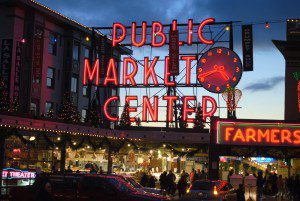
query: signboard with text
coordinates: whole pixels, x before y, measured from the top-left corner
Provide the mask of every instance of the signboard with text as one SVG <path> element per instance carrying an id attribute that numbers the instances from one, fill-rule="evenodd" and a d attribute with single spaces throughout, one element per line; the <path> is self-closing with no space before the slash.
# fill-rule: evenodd
<path id="1" fill-rule="evenodd" d="M 217 144 L 226 145 L 240 145 L 263 146 L 296 146 L 300 147 L 300 124 L 280 123 L 276 123 L 262 122 L 258 123 L 254 122 L 238 122 L 218 121 L 216 126 L 216 133 L 217 137 L 216 142 Z"/>
<path id="2" fill-rule="evenodd" d="M 170 57 L 169 64 L 169 71 L 171 75 L 175 76 L 179 75 L 179 34 L 178 30 L 171 30 L 169 36 L 169 59 Z"/>
<path id="3" fill-rule="evenodd" d="M 2 42 L 1 56 L 0 73 L 4 81 L 5 85 L 5 89 L 8 93 L 8 97 L 9 97 L 10 87 L 10 82 L 12 63 L 12 56 L 13 40 L 11 39 L 3 39 Z"/>
<path id="4" fill-rule="evenodd" d="M 243 70 L 246 71 L 253 71 L 253 42 L 252 29 L 252 25 L 243 25 L 242 28 L 242 37 L 243 55 Z"/>

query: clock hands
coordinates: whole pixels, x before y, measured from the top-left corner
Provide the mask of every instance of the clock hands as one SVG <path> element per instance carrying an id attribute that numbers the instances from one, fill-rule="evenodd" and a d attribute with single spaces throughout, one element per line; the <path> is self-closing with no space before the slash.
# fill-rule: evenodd
<path id="1" fill-rule="evenodd" d="M 222 66 L 214 65 L 214 70 L 204 73 L 200 75 L 198 75 L 198 78 L 204 79 L 206 77 L 212 74 L 217 73 L 217 72 L 221 74 L 221 75 L 225 80 L 229 80 L 229 76 L 224 72 L 224 66 Z"/>

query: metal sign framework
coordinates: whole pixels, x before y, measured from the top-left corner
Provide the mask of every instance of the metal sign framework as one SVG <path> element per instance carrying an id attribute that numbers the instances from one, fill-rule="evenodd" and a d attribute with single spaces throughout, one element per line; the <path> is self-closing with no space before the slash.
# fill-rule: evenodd
<path id="1" fill-rule="evenodd" d="M 240 21 L 230 21 L 228 22 L 216 22 L 207 26 L 204 33 L 210 34 L 210 38 L 214 40 L 214 44 L 210 45 L 197 41 L 192 42 L 188 49 L 193 51 L 187 53 L 183 53 L 179 52 L 179 56 L 188 55 L 195 55 L 197 59 L 197 63 L 191 66 L 191 70 L 198 66 L 199 59 L 204 52 L 214 47 L 227 45 L 229 49 L 233 50 L 233 24 Z M 125 89 L 127 95 L 127 88 L 144 88 L 150 93 L 151 88 L 159 88 L 159 90 L 149 97 L 152 98 L 162 92 L 163 92 L 163 95 L 159 96 L 159 99 L 166 94 L 169 96 L 178 96 L 181 98 L 185 94 L 179 89 L 183 87 L 188 87 L 193 88 L 193 94 L 194 92 L 194 88 L 202 87 L 200 83 L 196 82 L 187 85 L 181 82 L 185 77 L 185 73 L 186 67 L 180 69 L 178 76 L 171 76 L 169 81 L 177 81 L 176 86 L 169 87 L 162 84 L 155 85 L 151 84 L 146 86 L 141 83 L 137 83 L 136 86 L 128 85 L 125 86 L 120 84 L 117 86 L 113 85 L 109 85 L 105 86 L 101 84 L 97 86 L 97 96 L 99 96 L 99 92 L 100 88 L 114 88 Z M 113 27 L 91 27 L 92 32 L 91 45 L 90 61 L 93 61 L 95 58 L 95 51 L 98 45 L 100 45 L 96 43 L 95 34 L 100 33 L 109 39 L 112 35 L 112 31 Z M 175 128 L 178 128 L 178 105 L 177 101 L 174 101 L 174 117 Z M 177 24 L 177 28 L 179 29 L 179 36 L 188 32 L 183 28 L 188 26 L 187 22 L 182 24 Z M 172 27 L 172 24 L 163 24 L 163 27 L 169 29 L 169 31 L 164 30 L 164 34 L 168 35 Z M 118 45 L 126 48 L 132 49 L 132 43 L 124 43 Z M 140 60 L 129 54 L 125 56 L 127 56 L 134 59 L 140 65 L 144 67 Z M 149 61 L 153 61 L 151 59 L 152 48 L 151 43 L 146 43 L 143 45 L 151 48 Z M 170 126 L 170 123 L 167 117 L 165 121 L 157 121 L 160 122 L 165 122 L 167 130 Z M 151 35 L 148 30 L 153 26 L 148 25 L 146 31 L 147 36 Z M 89 95 L 89 109 L 91 104 L 91 95 Z M 89 83 L 88 86 L 89 92 L 91 89 L 92 83 Z M 136 26 L 138 32 L 143 26 Z M 111 46 L 112 50 L 111 53 L 113 54 L 115 47 Z M 156 75 L 159 79 L 163 80 L 162 76 Z M 132 27 L 126 26 L 126 30 L 128 30 Z M 138 108 L 143 106 L 140 103 L 137 107 Z M 197 23 L 193 23 L 194 26 L 198 25 Z M 135 115 L 136 118 L 141 112 Z M 167 41 L 165 45 L 170 45 Z M 96 98 L 100 101 L 100 96 Z M 168 110 L 167 106 L 159 106 L 162 107 L 166 107 Z M 120 105 L 116 107 L 124 107 Z M 235 116 L 235 110 L 233 115 Z M 221 108 L 219 105 L 219 110 Z M 194 107 L 197 105 L 193 105 Z M 228 113 L 231 111 L 227 111 Z M 102 105 L 99 106 L 103 107 Z"/>

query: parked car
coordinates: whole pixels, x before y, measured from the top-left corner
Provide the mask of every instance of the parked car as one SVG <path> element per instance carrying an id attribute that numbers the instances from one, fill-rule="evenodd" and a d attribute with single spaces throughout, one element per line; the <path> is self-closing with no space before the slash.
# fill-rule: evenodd
<path id="1" fill-rule="evenodd" d="M 171 200 L 168 197 L 160 195 L 148 193 L 136 189 L 129 184 L 123 179 L 116 175 L 107 175 L 77 174 L 45 174 L 35 180 L 34 185 L 22 188 L 20 187 L 11 189 L 10 200 L 13 201 L 32 201 L 36 198 L 38 190 L 42 186 L 38 186 L 45 181 L 49 182 L 52 187 L 52 194 L 57 201 L 126 201 L 162 201 Z"/>
<path id="2" fill-rule="evenodd" d="M 159 194 L 162 195 L 166 196 L 167 193 L 166 192 L 164 189 L 160 189 L 147 187 L 144 187 L 137 182 L 130 176 L 126 176 L 128 175 L 124 176 L 124 177 L 126 180 L 127 181 L 135 188 L 138 189 L 140 189 L 149 193 Z"/>
<path id="3" fill-rule="evenodd" d="M 183 197 L 189 200 L 208 200 L 225 201 L 237 200 L 236 191 L 229 182 L 225 181 L 217 180 L 216 181 L 212 180 L 198 180 L 194 182 L 193 182 L 187 190 L 187 194 Z"/>

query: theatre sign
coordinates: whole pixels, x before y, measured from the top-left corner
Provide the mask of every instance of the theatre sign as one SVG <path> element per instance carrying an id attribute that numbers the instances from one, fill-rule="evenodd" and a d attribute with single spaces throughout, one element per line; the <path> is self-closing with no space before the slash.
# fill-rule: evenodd
<path id="1" fill-rule="evenodd" d="M 300 124 L 289 123 L 281 122 L 267 122 L 244 121 L 246 122 L 238 121 L 216 121 L 215 127 L 216 129 L 215 136 L 216 134 L 216 144 L 225 145 L 241 145 L 264 146 L 300 146 Z"/>

